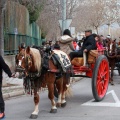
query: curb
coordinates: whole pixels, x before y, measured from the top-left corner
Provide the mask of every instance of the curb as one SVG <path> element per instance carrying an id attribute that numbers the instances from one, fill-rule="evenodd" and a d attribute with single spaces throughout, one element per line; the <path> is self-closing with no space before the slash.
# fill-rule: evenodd
<path id="1" fill-rule="evenodd" d="M 21 91 L 7 93 L 3 94 L 3 98 L 5 99 L 9 99 L 9 98 L 18 96 L 25 95 L 25 94 L 24 90 L 19 90 Z"/>
<path id="2" fill-rule="evenodd" d="M 23 86 L 12 86 L 10 87 L 3 87 L 2 90 L 6 90 L 13 89 L 23 89 Z"/>

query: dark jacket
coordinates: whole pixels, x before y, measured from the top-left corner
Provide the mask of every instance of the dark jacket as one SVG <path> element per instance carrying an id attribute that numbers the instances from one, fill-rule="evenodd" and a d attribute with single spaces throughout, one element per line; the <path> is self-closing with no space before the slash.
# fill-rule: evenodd
<path id="1" fill-rule="evenodd" d="M 8 74 L 9 77 L 13 76 L 12 75 L 11 71 L 7 64 L 5 62 L 1 55 L 0 56 L 0 83 L 2 80 L 2 71 L 3 69 L 5 73 Z"/>
<path id="2" fill-rule="evenodd" d="M 92 36 L 94 35 L 89 35 L 91 36 L 87 36 L 85 40 L 84 38 L 83 44 L 81 48 L 82 51 L 85 49 L 89 50 L 88 51 L 96 49 L 96 42 L 94 37 Z"/>

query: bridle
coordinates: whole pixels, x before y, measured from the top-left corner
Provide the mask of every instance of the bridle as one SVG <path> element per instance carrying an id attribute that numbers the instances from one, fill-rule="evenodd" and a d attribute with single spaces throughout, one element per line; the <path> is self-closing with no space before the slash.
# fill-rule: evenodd
<path id="1" fill-rule="evenodd" d="M 117 55 L 117 51 L 116 44 L 113 42 L 107 44 L 109 45 L 106 47 L 108 47 L 107 52 L 107 56 L 110 58 L 115 58 Z"/>
<path id="2" fill-rule="evenodd" d="M 27 76 L 27 70 L 25 65 L 23 68 L 22 63 L 23 61 L 26 62 L 25 57 L 25 50 L 23 51 L 21 50 L 18 55 L 16 55 L 15 59 L 16 57 L 16 70 L 14 71 L 21 73 L 23 76 Z M 20 61 L 18 57 L 22 58 L 20 59 Z M 26 63 L 25 62 L 25 64 L 26 64 Z"/>

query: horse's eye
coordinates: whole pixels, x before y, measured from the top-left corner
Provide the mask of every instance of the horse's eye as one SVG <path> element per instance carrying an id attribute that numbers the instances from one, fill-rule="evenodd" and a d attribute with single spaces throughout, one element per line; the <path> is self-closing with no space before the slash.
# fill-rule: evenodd
<path id="1" fill-rule="evenodd" d="M 30 54 L 31 59 L 32 57 L 32 55 Z"/>

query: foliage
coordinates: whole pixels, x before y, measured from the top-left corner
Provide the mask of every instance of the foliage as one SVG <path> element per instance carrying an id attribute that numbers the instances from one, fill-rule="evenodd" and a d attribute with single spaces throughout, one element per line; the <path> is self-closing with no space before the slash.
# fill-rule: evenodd
<path id="1" fill-rule="evenodd" d="M 46 35 L 46 34 L 47 33 L 42 31 L 41 35 L 41 39 L 45 39 Z"/>
<path id="2" fill-rule="evenodd" d="M 39 17 L 41 11 L 43 10 L 45 2 L 47 1 L 45 0 L 19 0 L 19 3 L 23 5 L 28 9 L 30 17 L 30 23 L 36 22 Z"/>

